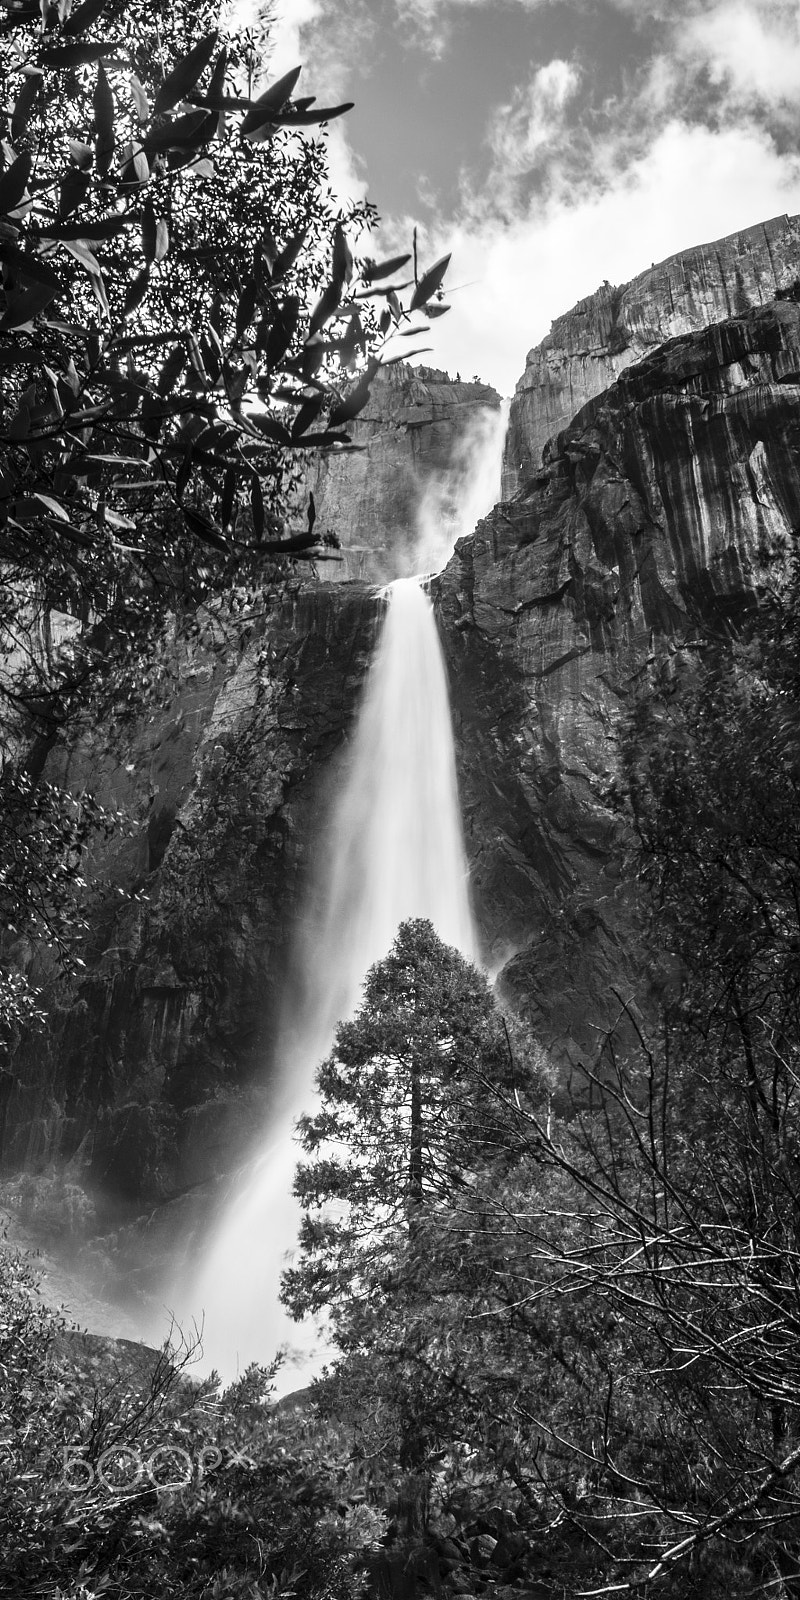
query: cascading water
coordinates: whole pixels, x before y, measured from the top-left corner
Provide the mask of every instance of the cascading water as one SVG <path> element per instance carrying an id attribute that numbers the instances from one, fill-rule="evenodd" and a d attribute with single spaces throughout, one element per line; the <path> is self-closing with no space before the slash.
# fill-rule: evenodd
<path id="1" fill-rule="evenodd" d="M 344 784 L 335 809 L 325 853 L 329 866 L 323 882 L 319 914 L 306 936 L 303 965 L 313 976 L 313 995 L 281 1042 L 282 1068 L 289 1093 L 283 1116 L 270 1133 L 269 1144 L 225 1216 L 191 1296 L 193 1314 L 204 1313 L 204 1359 L 226 1375 L 270 1354 L 282 1343 L 309 1361 L 314 1336 L 289 1321 L 277 1303 L 279 1275 L 285 1252 L 296 1241 L 299 1213 L 290 1191 L 298 1153 L 291 1134 L 298 1114 L 312 1106 L 315 1069 L 330 1047 L 337 1022 L 355 1011 L 366 970 L 389 950 L 400 923 L 412 916 L 429 917 L 442 938 L 472 958 L 475 952 L 458 797 L 446 674 L 431 600 L 417 579 L 404 579 L 388 586 L 383 623 L 355 730 Z M 288 1370 L 289 1387 L 298 1381 Z"/>
<path id="2" fill-rule="evenodd" d="M 298 1114 L 313 1109 L 315 1071 L 331 1046 L 337 1022 L 355 1012 L 366 970 L 389 951 L 400 923 L 411 917 L 428 917 L 442 938 L 472 959 L 477 955 L 469 902 L 447 683 L 432 603 L 419 578 L 403 578 L 387 587 L 382 624 L 349 751 L 343 781 L 319 855 L 324 864 L 300 931 L 300 962 L 306 977 L 306 999 L 284 1023 L 278 1054 L 284 1091 L 282 1110 L 270 1129 L 266 1148 L 228 1207 L 207 1254 L 202 1273 L 177 1309 L 182 1324 L 202 1316 L 204 1361 L 230 1378 L 253 1360 L 265 1361 L 283 1344 L 291 1354 L 278 1387 L 296 1387 L 299 1361 L 306 1373 L 313 1366 L 315 1334 L 290 1322 L 278 1303 L 279 1273 L 298 1235 L 299 1209 L 291 1194 L 297 1151 L 292 1135 Z M 504 414 L 489 413 L 470 431 L 471 453 L 458 467 L 460 494 L 455 497 L 455 478 L 447 474 L 422 503 L 417 547 L 421 566 L 442 565 L 457 539 L 494 503 L 499 476 Z"/>

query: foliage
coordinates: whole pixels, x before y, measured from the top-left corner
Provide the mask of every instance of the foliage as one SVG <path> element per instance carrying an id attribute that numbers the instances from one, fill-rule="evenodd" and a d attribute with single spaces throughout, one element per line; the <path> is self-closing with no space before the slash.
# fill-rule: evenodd
<path id="1" fill-rule="evenodd" d="M 386 1311 L 412 1294 L 417 1265 L 417 1240 L 430 1219 L 439 1219 L 465 1188 L 481 1159 L 495 1148 L 501 1133 L 492 1115 L 493 1099 L 485 1083 L 507 1076 L 508 1043 L 485 979 L 465 958 L 442 943 L 427 920 L 404 922 L 389 954 L 367 973 L 361 1007 L 352 1021 L 340 1023 L 331 1055 L 317 1071 L 321 1110 L 300 1119 L 300 1143 L 315 1159 L 299 1166 L 294 1187 L 305 1213 L 300 1231 L 301 1264 L 284 1273 L 282 1297 L 294 1316 L 327 1308 L 337 1342 L 345 1349 L 363 1348 L 365 1337 L 375 1338 Z"/>
<path id="2" fill-rule="evenodd" d="M 7 109 L 0 173 L 0 256 L 3 284 L 0 348 L 3 464 L 0 488 L 8 627 L 29 590 L 90 624 L 57 675 L 58 715 L 67 715 L 89 669 L 101 674 L 113 644 L 118 662 L 180 596 L 188 605 L 276 558 L 318 550 L 312 519 L 302 532 L 282 529 L 283 496 L 299 451 L 350 445 L 345 426 L 366 403 L 384 337 L 406 318 L 392 277 L 410 258 L 355 264 L 347 234 L 373 221 L 371 207 L 336 214 L 325 189 L 324 146 L 300 133 L 349 109 L 316 107 L 312 97 L 293 98 L 300 68 L 256 95 L 254 39 L 215 26 L 212 4 L 160 7 L 71 4 L 15 5 L 0 28 L 0 66 Z M 444 263 L 419 277 L 412 296 L 415 311 L 440 294 Z M 372 307 L 383 304 L 379 333 Z"/>
<path id="3" fill-rule="evenodd" d="M 79 800 L 57 786 L 43 781 L 36 786 L 26 773 L 10 768 L 3 773 L 3 857 L 0 863 L 0 901 L 5 919 L 5 931 L 18 950 L 30 941 L 43 940 L 52 951 L 62 974 L 75 974 L 84 966 L 75 937 L 89 925 L 78 906 L 86 886 L 83 874 L 85 851 L 91 839 L 102 833 L 107 836 L 122 824 L 122 816 L 104 809 L 91 794 L 84 793 Z M 10 969 L 0 974 L 0 1043 L 7 1044 L 13 1030 L 37 1017 L 37 997 L 19 970 Z"/>
<path id="4" fill-rule="evenodd" d="M 187 1597 L 296 1596 L 300 1600 L 354 1599 L 364 1590 L 360 1571 L 382 1529 L 381 1518 L 367 1512 L 335 1431 L 293 1410 L 279 1411 L 270 1404 L 271 1372 L 255 1367 L 221 1394 L 214 1378 L 198 1385 L 187 1376 L 195 1344 L 166 1345 L 161 1352 L 72 1334 L 40 1302 L 31 1265 L 11 1251 L 0 1251 L 0 1540 L 4 1561 L 0 1592 L 21 1600 L 47 1592 L 72 1600 L 103 1594 L 123 1600 L 154 1600 L 165 1592 Z"/>
<path id="5" fill-rule="evenodd" d="M 98 811 L 92 796 L 44 793 L 20 832 L 18 801 L 60 730 L 84 718 L 107 727 L 165 690 L 163 641 L 166 623 L 191 635 L 215 633 L 214 605 L 249 614 L 287 562 L 326 555 L 314 531 L 313 499 L 302 527 L 287 524 L 287 496 L 309 451 L 350 449 L 347 425 L 363 409 L 392 332 L 420 327 L 417 312 L 439 311 L 446 260 L 404 283 L 397 278 L 411 257 L 355 260 L 351 246 L 376 219 L 370 204 L 337 210 L 328 187 L 322 129 L 349 106 L 317 107 L 313 96 L 296 96 L 299 67 L 265 88 L 258 83 L 267 37 L 223 25 L 213 0 L 170 4 L 14 0 L 0 19 L 0 555 L 0 688 L 7 759 L 0 798 L 0 829 L 13 860 L 0 885 L 1 924 L 45 937 L 63 957 L 67 883 L 80 887 L 79 843 L 64 839 L 71 815 Z M 12 977 L 0 995 L 0 1022 L 10 1029 L 36 1005 L 22 978 Z M 35 883 L 33 841 L 39 841 L 41 880 Z M 40 827 L 49 805 L 52 814 L 49 840 Z"/>

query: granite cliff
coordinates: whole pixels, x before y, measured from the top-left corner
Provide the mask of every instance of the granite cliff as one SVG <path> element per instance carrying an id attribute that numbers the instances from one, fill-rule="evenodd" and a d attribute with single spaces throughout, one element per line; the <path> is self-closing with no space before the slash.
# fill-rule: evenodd
<path id="1" fill-rule="evenodd" d="M 608 283 L 553 322 L 549 335 L 528 354 L 525 370 L 517 385 L 507 437 L 503 476 L 503 498 L 510 498 L 540 466 L 547 440 L 559 433 L 588 400 L 606 390 L 622 372 L 671 337 L 701 329 L 771 302 L 797 280 L 800 263 L 800 217 L 782 216 L 711 243 L 675 255 L 643 272 L 626 285 L 615 287 Z"/>
<path id="2" fill-rule="evenodd" d="M 728 631 L 784 562 L 800 527 L 800 308 L 788 291 L 777 301 L 763 262 L 781 235 L 780 285 L 800 277 L 800 236 L 788 222 L 751 230 L 713 249 L 717 261 L 739 256 L 742 281 L 756 304 L 721 306 L 717 292 L 672 299 L 677 336 L 647 273 L 628 288 L 626 316 L 642 346 L 617 375 L 595 361 L 596 386 L 541 455 L 525 379 L 514 401 L 509 432 L 512 465 L 526 451 L 521 484 L 463 539 L 434 586 L 450 674 L 474 901 L 487 963 L 558 1060 L 567 1065 L 585 1055 L 613 1015 L 613 988 L 644 997 L 635 890 L 623 875 L 624 834 L 608 799 L 620 712 L 654 660 L 678 660 L 707 630 Z M 271 1040 L 292 979 L 291 942 L 313 849 L 324 848 L 324 809 L 369 657 L 379 602 L 369 584 L 298 580 L 257 607 L 247 640 L 221 616 L 214 636 L 175 659 L 180 689 L 158 716 L 104 741 L 98 735 L 51 758 L 50 776 L 77 777 L 91 770 L 103 796 L 129 808 L 138 826 L 95 860 L 96 904 L 84 983 L 66 993 L 50 984 L 48 1036 L 19 1041 L 3 1148 L 6 1165 L 51 1175 L 50 1204 L 64 1208 L 65 1183 L 100 1207 L 94 1227 L 107 1230 L 145 1210 L 197 1218 L 203 1195 L 241 1160 L 269 1110 Z M 422 445 L 439 474 L 437 429 L 459 417 L 451 442 L 487 391 L 395 372 L 396 426 L 364 418 L 368 452 L 340 458 L 315 490 L 319 516 L 338 523 L 353 502 L 353 554 L 367 542 L 381 551 L 390 525 L 405 550 L 409 531 L 395 488 L 411 471 Z M 573 313 L 574 324 L 602 331 L 609 360 L 609 299 L 603 291 Z M 668 264 L 670 283 L 695 283 L 702 250 Z M 428 433 L 407 420 L 417 382 L 427 394 Z M 526 373 L 547 369 L 556 346 L 546 342 Z"/>

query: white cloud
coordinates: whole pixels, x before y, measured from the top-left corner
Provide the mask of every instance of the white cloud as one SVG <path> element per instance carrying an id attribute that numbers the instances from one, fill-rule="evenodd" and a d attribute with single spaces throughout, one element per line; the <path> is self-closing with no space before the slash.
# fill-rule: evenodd
<path id="1" fill-rule="evenodd" d="M 800 6 L 780 0 L 717 0 L 688 19 L 677 40 L 680 58 L 696 67 L 704 67 L 713 83 L 725 89 L 732 98 L 759 103 L 767 111 L 780 112 L 792 108 L 795 118 L 800 78 Z"/>
<path id="2" fill-rule="evenodd" d="M 452 283 L 473 280 L 462 292 L 448 294 L 453 310 L 434 325 L 435 354 L 424 358 L 466 376 L 476 373 L 508 394 L 522 373 L 527 350 L 547 333 L 551 321 L 606 280 L 621 284 L 660 259 L 784 212 L 800 210 L 800 161 L 780 155 L 764 131 L 752 124 L 717 132 L 675 120 L 662 129 L 648 152 L 594 194 L 584 191 L 577 200 L 564 192 L 509 226 L 490 218 L 484 227 L 474 218 L 427 239 L 428 255 L 453 251 Z"/>
<path id="3" fill-rule="evenodd" d="M 537 71 L 529 84 L 515 91 L 511 101 L 497 109 L 491 121 L 488 138 L 499 173 L 528 172 L 546 156 L 551 155 L 563 140 L 564 112 L 576 93 L 580 82 L 580 73 L 570 62 L 555 58 Z"/>

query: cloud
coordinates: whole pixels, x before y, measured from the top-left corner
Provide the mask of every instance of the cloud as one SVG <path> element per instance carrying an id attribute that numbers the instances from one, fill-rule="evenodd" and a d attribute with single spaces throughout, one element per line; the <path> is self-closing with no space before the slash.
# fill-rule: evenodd
<path id="1" fill-rule="evenodd" d="M 717 0 L 690 17 L 678 40 L 678 60 L 696 70 L 704 70 L 712 83 L 724 90 L 730 102 L 757 105 L 763 112 L 797 120 L 797 100 L 800 81 L 800 8 L 783 0 Z"/>
<path id="2" fill-rule="evenodd" d="M 753 123 L 716 131 L 675 120 L 661 129 L 649 150 L 595 191 L 584 190 L 577 198 L 564 191 L 553 194 L 541 210 L 535 207 L 509 224 L 492 215 L 483 223 L 473 215 L 425 239 L 427 257 L 452 249 L 451 283 L 467 282 L 465 289 L 447 293 L 452 311 L 434 325 L 435 354 L 425 358 L 462 375 L 478 374 L 508 394 L 522 373 L 527 350 L 547 333 L 551 321 L 607 280 L 623 284 L 655 261 L 789 210 L 800 210 L 800 159 L 781 155 L 766 132 Z"/>
<path id="3" fill-rule="evenodd" d="M 554 59 L 537 70 L 529 84 L 514 91 L 511 101 L 497 108 L 490 123 L 488 138 L 497 171 L 514 173 L 527 172 L 556 152 L 564 137 L 564 113 L 577 92 L 581 75 L 574 65 L 562 59 Z"/>

